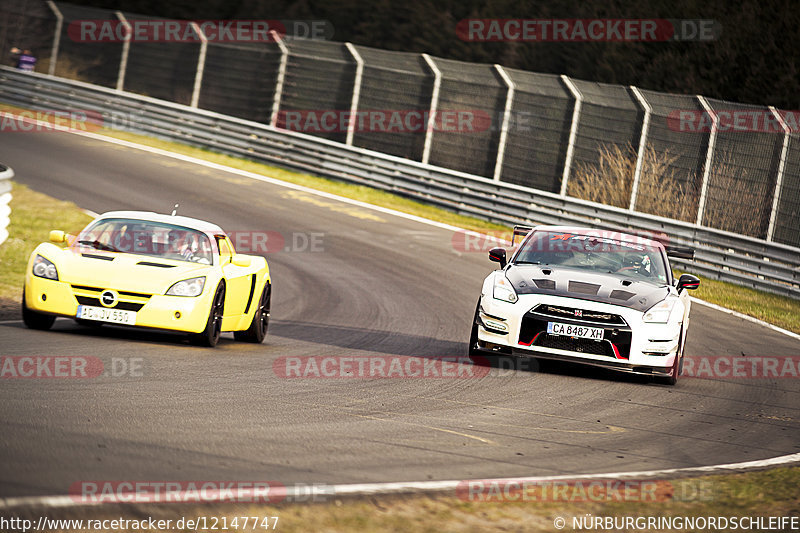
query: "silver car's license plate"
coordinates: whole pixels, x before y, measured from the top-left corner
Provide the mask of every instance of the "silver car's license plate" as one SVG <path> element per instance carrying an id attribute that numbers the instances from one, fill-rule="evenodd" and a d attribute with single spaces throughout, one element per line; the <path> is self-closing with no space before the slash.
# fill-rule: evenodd
<path id="1" fill-rule="evenodd" d="M 135 325 L 136 319 L 136 312 L 132 311 L 123 310 L 100 307 L 93 306 L 79 305 L 77 310 L 76 317 L 82 319 L 130 325 Z"/>
<path id="2" fill-rule="evenodd" d="M 550 334 L 584 338 L 596 340 L 602 340 L 604 332 L 603 328 L 595 328 L 571 324 L 567 324 L 554 322 L 548 322 L 547 332 Z"/>

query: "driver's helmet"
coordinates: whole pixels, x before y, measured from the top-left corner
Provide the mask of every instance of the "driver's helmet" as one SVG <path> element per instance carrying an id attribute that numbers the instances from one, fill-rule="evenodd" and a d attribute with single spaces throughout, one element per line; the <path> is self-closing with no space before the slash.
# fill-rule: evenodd
<path id="1" fill-rule="evenodd" d="M 625 255 L 623 259 L 623 268 L 626 268 L 637 271 L 641 274 L 649 275 L 651 271 L 651 260 L 648 254 L 632 252 Z"/>

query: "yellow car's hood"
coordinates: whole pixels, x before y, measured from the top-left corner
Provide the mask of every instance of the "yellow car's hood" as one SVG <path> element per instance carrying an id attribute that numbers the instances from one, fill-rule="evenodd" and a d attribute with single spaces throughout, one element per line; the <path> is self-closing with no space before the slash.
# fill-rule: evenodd
<path id="1" fill-rule="evenodd" d="M 71 248 L 64 250 L 56 265 L 60 280 L 71 284 L 151 294 L 164 294 L 172 284 L 182 280 L 203 275 L 215 267 L 184 261 L 165 259 L 151 256 L 123 253 L 114 253 L 82 249 L 79 251 Z"/>

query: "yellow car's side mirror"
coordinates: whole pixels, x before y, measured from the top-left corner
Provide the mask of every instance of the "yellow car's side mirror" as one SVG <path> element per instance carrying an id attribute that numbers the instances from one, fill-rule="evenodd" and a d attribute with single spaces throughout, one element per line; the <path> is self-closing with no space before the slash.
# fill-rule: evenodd
<path id="1" fill-rule="evenodd" d="M 241 267 L 248 267 L 251 265 L 251 261 L 250 257 L 244 256 L 246 255 L 237 254 L 233 256 L 232 261 L 231 261 L 233 265 Z"/>
<path id="2" fill-rule="evenodd" d="M 67 241 L 67 237 L 64 231 L 58 230 L 52 230 L 49 234 L 49 240 L 54 243 L 63 243 Z"/>

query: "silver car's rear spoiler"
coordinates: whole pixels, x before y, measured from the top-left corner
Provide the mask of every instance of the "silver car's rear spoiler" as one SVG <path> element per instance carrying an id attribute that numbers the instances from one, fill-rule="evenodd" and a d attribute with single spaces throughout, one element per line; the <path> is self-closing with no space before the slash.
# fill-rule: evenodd
<path id="1" fill-rule="evenodd" d="M 516 236 L 525 236 L 533 230 L 533 227 L 529 226 L 519 225 L 515 225 L 513 231 L 512 240 L 511 242 L 514 247 Z"/>
<path id="2" fill-rule="evenodd" d="M 686 247 L 668 246 L 664 246 L 668 257 L 673 257 L 693 260 L 695 251 L 691 248 Z"/>

